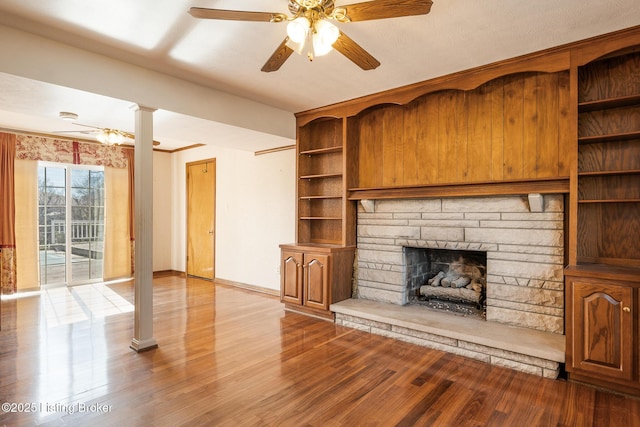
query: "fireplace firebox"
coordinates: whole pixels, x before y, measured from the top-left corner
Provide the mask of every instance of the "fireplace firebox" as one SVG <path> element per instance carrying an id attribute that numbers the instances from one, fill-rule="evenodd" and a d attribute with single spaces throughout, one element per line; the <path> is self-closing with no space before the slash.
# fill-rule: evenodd
<path id="1" fill-rule="evenodd" d="M 486 271 L 487 257 L 486 252 L 478 251 L 425 248 L 403 247 L 405 267 L 405 279 L 409 304 L 417 304 L 452 313 L 476 317 L 484 319 L 486 315 Z"/>

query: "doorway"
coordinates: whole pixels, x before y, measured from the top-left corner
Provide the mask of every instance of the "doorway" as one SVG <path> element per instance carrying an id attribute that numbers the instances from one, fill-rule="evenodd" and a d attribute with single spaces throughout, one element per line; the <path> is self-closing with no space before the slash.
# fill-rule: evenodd
<path id="1" fill-rule="evenodd" d="M 187 265 L 186 272 L 188 276 L 194 276 L 210 280 L 215 279 L 215 200 L 216 178 L 216 159 L 210 159 L 186 164 L 187 199 Z"/>
<path id="2" fill-rule="evenodd" d="M 94 167 L 40 163 L 38 169 L 38 209 L 40 285 L 75 285 L 101 281 L 103 276 L 104 224 L 104 171 L 102 167 Z"/>

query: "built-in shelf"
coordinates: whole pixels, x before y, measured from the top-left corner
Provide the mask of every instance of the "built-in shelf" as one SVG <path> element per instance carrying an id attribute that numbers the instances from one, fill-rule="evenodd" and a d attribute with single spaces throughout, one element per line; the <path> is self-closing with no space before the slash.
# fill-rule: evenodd
<path id="1" fill-rule="evenodd" d="M 340 196 L 329 196 L 318 195 L 314 196 L 300 196 L 299 199 L 302 200 L 319 200 L 338 199 L 342 199 L 342 197 Z"/>
<path id="2" fill-rule="evenodd" d="M 640 199 L 582 199 L 584 200 L 580 200 L 577 202 L 583 204 L 594 203 L 639 203 Z"/>
<path id="3" fill-rule="evenodd" d="M 307 175 L 303 175 L 298 178 L 302 179 L 320 179 L 324 178 L 341 177 L 343 173 L 331 173 L 327 174 L 319 174 Z"/>
<path id="4" fill-rule="evenodd" d="M 640 199 L 640 98 L 637 82 L 637 68 L 640 52 L 633 50 L 605 57 L 579 67 L 578 74 L 578 132 L 577 191 L 571 195 L 577 203 L 577 243 L 576 258 L 577 262 L 611 265 L 637 265 L 640 254 L 637 237 L 628 231 L 637 229 L 639 223 Z"/>
<path id="5" fill-rule="evenodd" d="M 579 137 L 578 140 L 579 144 L 588 144 L 619 141 L 628 140 L 638 139 L 640 142 L 640 131 L 635 131 L 631 132 L 618 133 L 602 135 L 587 136 Z"/>
<path id="6" fill-rule="evenodd" d="M 332 147 L 313 149 L 308 150 L 300 151 L 299 155 L 310 155 L 308 156 L 315 155 L 333 153 L 341 153 L 343 148 L 342 146 L 335 146 L 337 147 Z"/>
<path id="7" fill-rule="evenodd" d="M 632 106 L 640 103 L 640 94 L 636 95 L 632 95 L 621 97 L 616 97 L 612 98 L 589 101 L 581 102 L 578 104 L 578 108 L 579 112 L 587 112 L 621 107 Z"/>
<path id="8" fill-rule="evenodd" d="M 640 174 L 640 170 L 613 170 L 609 171 L 604 170 L 600 171 L 579 172 L 578 175 L 585 177 L 592 176 L 606 176 L 621 175 L 625 175 Z"/>
<path id="9" fill-rule="evenodd" d="M 341 220 L 341 218 L 339 217 L 328 217 L 324 216 L 318 217 L 308 217 L 304 216 L 306 217 L 300 217 L 300 220 Z"/>

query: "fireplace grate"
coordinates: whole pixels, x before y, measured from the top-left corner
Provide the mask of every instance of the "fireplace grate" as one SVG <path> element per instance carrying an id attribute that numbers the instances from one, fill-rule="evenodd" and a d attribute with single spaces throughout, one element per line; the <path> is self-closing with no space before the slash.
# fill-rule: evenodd
<path id="1" fill-rule="evenodd" d="M 442 249 L 404 247 L 404 251 L 406 284 L 409 297 L 409 304 L 417 304 L 446 312 L 486 319 L 486 252 Z"/>

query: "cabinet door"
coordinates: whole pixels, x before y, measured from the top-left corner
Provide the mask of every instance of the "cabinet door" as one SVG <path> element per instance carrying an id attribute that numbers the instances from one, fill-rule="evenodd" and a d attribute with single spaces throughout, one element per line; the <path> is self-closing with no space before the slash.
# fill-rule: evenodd
<path id="1" fill-rule="evenodd" d="M 633 289 L 629 287 L 574 280 L 571 287 L 574 318 L 573 351 L 573 366 L 576 370 L 618 379 L 631 380 L 633 373 L 633 334 L 632 305 Z"/>
<path id="2" fill-rule="evenodd" d="M 302 305 L 303 301 L 302 296 L 303 268 L 303 254 L 300 252 L 282 251 L 281 272 L 281 291 L 282 293 L 281 298 L 283 302 L 288 302 Z"/>
<path id="3" fill-rule="evenodd" d="M 310 253 L 305 255 L 305 276 L 304 305 L 324 310 L 329 310 L 328 291 L 330 280 L 330 256 L 323 254 L 316 254 Z"/>

